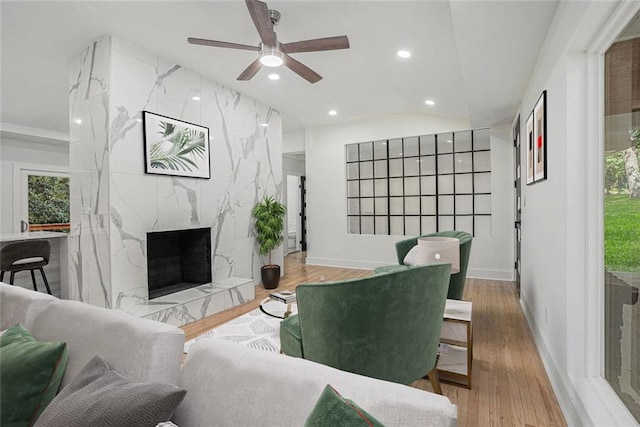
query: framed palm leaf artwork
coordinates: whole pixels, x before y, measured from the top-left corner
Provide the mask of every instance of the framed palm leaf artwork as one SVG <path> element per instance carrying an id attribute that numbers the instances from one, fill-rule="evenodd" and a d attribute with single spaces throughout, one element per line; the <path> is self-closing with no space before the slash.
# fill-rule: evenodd
<path id="1" fill-rule="evenodd" d="M 147 111 L 143 111 L 143 120 L 145 155 L 146 173 L 210 179 L 210 155 L 209 128 L 171 118 Z"/>

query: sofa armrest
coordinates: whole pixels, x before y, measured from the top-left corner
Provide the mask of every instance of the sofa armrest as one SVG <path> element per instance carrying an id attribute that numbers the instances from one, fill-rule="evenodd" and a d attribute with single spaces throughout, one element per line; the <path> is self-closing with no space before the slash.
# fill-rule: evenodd
<path id="1" fill-rule="evenodd" d="M 179 386 L 188 390 L 184 400 L 174 414 L 172 421 L 181 427 L 197 427 L 210 425 L 213 419 L 216 425 L 251 425 L 270 426 L 303 425 L 326 385 L 330 384 L 345 398 L 351 399 L 385 425 L 456 426 L 457 408 L 446 397 L 403 385 L 366 377 L 342 371 L 306 360 L 246 347 L 232 342 L 212 339 L 197 341 L 190 351 L 181 374 Z"/>
<path id="2" fill-rule="evenodd" d="M 130 381 L 145 382 L 150 381 L 177 384 L 181 365 L 184 345 L 184 332 L 175 326 L 136 317 L 121 311 L 105 309 L 77 301 L 59 300 L 50 304 L 36 317 L 32 332 L 37 339 L 47 341 L 65 341 L 68 346 L 68 363 L 62 382 L 62 387 L 76 376 L 94 356 L 100 355 L 117 371 Z"/>
<path id="3" fill-rule="evenodd" d="M 6 329 L 20 322 L 27 330 L 31 331 L 36 317 L 48 305 L 59 299 L 50 295 L 11 285 L 0 282 L 0 330 Z"/>

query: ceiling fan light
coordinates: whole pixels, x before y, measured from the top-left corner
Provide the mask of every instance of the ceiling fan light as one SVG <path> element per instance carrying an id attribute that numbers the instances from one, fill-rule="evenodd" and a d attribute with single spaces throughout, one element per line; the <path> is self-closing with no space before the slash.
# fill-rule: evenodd
<path id="1" fill-rule="evenodd" d="M 266 55 L 265 55 L 260 58 L 260 62 L 265 66 L 270 67 L 278 67 L 282 65 L 283 61 L 281 57 L 277 55 L 268 54 Z"/>
<path id="2" fill-rule="evenodd" d="M 261 64 L 268 67 L 278 67 L 283 65 L 283 61 L 281 53 L 278 49 L 274 47 L 262 46 L 261 54 L 260 59 Z"/>

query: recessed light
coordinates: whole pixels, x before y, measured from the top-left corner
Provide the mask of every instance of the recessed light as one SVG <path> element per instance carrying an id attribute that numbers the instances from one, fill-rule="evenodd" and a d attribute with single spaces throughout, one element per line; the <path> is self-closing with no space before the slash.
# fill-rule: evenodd
<path id="1" fill-rule="evenodd" d="M 434 106 L 435 104 L 435 102 L 433 100 L 429 99 L 427 100 L 425 100 L 425 104 L 430 106 Z"/>
<path id="2" fill-rule="evenodd" d="M 74 122 L 78 124 L 82 124 L 82 120 L 78 118 L 79 119 L 75 119 Z"/>
<path id="3" fill-rule="evenodd" d="M 399 50 L 398 52 L 397 50 L 397 55 L 402 58 L 410 58 L 412 53 L 406 50 Z"/>
<path id="4" fill-rule="evenodd" d="M 279 74 L 273 73 L 271 74 L 269 74 L 268 77 L 270 80 L 279 80 L 280 78 Z"/>
<path id="5" fill-rule="evenodd" d="M 453 141 L 449 139 L 447 139 L 446 142 L 448 143 L 452 143 Z"/>
<path id="6" fill-rule="evenodd" d="M 200 99 L 200 96 L 196 96 L 198 95 L 194 96 L 191 98 L 195 101 L 200 101 L 201 97 Z"/>
<path id="7" fill-rule="evenodd" d="M 335 110 L 331 110 L 327 113 L 332 116 L 333 116 L 337 115 L 337 111 Z"/>
<path id="8" fill-rule="evenodd" d="M 267 127 L 270 125 L 267 123 L 263 123 L 259 126 L 263 127 Z"/>
<path id="9" fill-rule="evenodd" d="M 138 122 L 142 122 L 142 118 L 136 118 L 137 123 Z"/>

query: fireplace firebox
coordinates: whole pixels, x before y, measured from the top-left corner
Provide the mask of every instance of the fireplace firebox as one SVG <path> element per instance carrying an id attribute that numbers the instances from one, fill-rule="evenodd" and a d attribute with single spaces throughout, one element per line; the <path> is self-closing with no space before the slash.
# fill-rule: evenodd
<path id="1" fill-rule="evenodd" d="M 149 299 L 156 298 L 203 284 L 210 283 L 212 279 L 211 260 L 211 228 L 181 230 L 147 233 L 147 258 Z"/>

